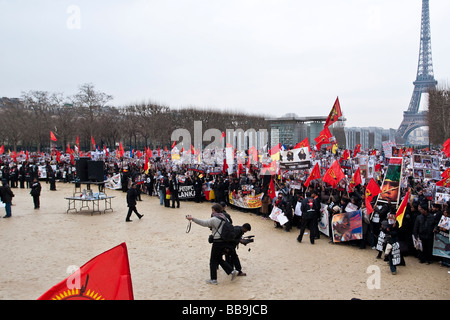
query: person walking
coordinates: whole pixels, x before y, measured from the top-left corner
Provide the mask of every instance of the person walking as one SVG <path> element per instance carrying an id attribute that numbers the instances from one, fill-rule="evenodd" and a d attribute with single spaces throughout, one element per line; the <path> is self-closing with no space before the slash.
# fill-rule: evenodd
<path id="1" fill-rule="evenodd" d="M 225 215 L 222 213 L 223 209 L 219 204 L 213 204 L 212 209 L 211 218 L 207 220 L 203 220 L 195 218 L 191 215 L 187 215 L 186 218 L 187 220 L 192 221 L 201 226 L 210 228 L 212 233 L 210 237 L 212 244 L 210 258 L 210 279 L 205 282 L 211 284 L 217 285 L 217 270 L 219 265 L 223 268 L 225 272 L 229 275 L 231 274 L 231 280 L 234 280 L 239 271 L 233 269 L 231 265 L 223 259 L 223 255 L 225 250 L 229 244 L 221 239 L 220 235 L 222 231 L 223 224 L 226 219 Z"/>
<path id="2" fill-rule="evenodd" d="M 11 189 L 9 185 L 7 180 L 2 180 L 2 186 L 0 189 L 0 197 L 3 203 L 5 203 L 5 207 L 6 215 L 2 218 L 10 218 L 11 216 L 11 209 L 12 199 L 14 196 L 14 194 Z"/>
<path id="3" fill-rule="evenodd" d="M 33 197 L 34 209 L 39 209 L 40 207 L 40 203 L 41 185 L 37 178 L 34 178 L 31 186 L 31 190 L 30 193 L 32 196 Z"/>
<path id="4" fill-rule="evenodd" d="M 133 183 L 131 188 L 127 191 L 127 203 L 129 210 L 126 218 L 126 222 L 132 222 L 131 218 L 130 220 L 132 212 L 136 212 L 135 213 L 140 220 L 144 215 L 139 214 L 136 208 L 137 199 L 138 195 L 137 192 L 136 183 Z"/>

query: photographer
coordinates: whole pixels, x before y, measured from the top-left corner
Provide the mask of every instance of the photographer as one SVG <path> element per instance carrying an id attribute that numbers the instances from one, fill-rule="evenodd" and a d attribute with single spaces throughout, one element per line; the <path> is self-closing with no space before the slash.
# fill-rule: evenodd
<path id="1" fill-rule="evenodd" d="M 235 233 L 236 235 L 235 242 L 231 244 L 225 248 L 226 262 L 227 262 L 238 271 L 237 276 L 246 276 L 246 273 L 242 272 L 242 267 L 240 263 L 240 260 L 237 254 L 236 250 L 239 244 L 247 245 L 249 243 L 254 241 L 252 236 L 244 238 L 243 239 L 243 235 L 247 232 L 251 230 L 251 227 L 249 223 L 246 223 L 241 226 L 234 226 Z"/>
<path id="2" fill-rule="evenodd" d="M 221 205 L 217 204 L 213 204 L 212 209 L 211 218 L 207 220 L 203 220 L 195 218 L 190 215 L 185 216 L 187 220 L 192 221 L 199 225 L 210 228 L 212 233 L 210 237 L 212 241 L 212 244 L 210 258 L 210 279 L 205 282 L 211 284 L 217 284 L 217 271 L 219 264 L 228 275 L 232 274 L 231 280 L 234 280 L 239 271 L 233 270 L 232 266 L 227 262 L 223 260 L 223 257 L 222 257 L 226 247 L 229 247 L 229 243 L 226 242 L 221 239 L 221 234 L 224 222 L 222 222 L 228 218 L 222 213 L 223 209 Z"/>

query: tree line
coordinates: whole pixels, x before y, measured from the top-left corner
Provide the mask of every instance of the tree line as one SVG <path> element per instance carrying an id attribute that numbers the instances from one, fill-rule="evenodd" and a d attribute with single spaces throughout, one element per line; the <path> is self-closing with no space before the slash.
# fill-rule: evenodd
<path id="1" fill-rule="evenodd" d="M 202 109 L 194 107 L 176 108 L 151 102 L 134 103 L 122 106 L 110 106 L 113 96 L 97 90 L 91 82 L 79 86 L 78 91 L 72 95 L 42 91 L 27 91 L 22 93 L 20 99 L 3 99 L 3 104 L 0 109 L 0 145 L 4 145 L 6 150 L 17 151 L 23 149 L 31 151 L 49 151 L 52 147 L 52 143 L 64 151 L 69 144 L 72 148 L 78 137 L 81 150 L 93 150 L 93 138 L 97 146 L 101 148 L 106 147 L 114 149 L 119 142 L 125 147 L 132 147 L 138 149 L 143 149 L 147 146 L 153 148 L 171 146 L 171 134 L 175 129 L 183 128 L 193 132 L 194 121 L 202 121 L 203 131 L 214 128 L 224 131 L 228 129 L 241 129 L 246 130 L 250 128 L 269 130 L 269 126 L 262 115 L 253 115 L 242 112 L 232 111 L 219 111 L 211 109 Z M 50 142 L 50 131 L 54 132 L 57 142 Z"/>
<path id="2" fill-rule="evenodd" d="M 428 106 L 427 120 L 429 128 L 429 140 L 432 145 L 442 145 L 450 136 L 450 89 L 448 86 L 440 87 L 428 91 L 428 97 L 429 101 Z"/>

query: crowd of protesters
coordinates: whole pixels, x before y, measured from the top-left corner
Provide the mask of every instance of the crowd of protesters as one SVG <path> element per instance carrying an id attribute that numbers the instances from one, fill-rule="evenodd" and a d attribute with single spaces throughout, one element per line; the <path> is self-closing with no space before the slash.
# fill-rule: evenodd
<path id="1" fill-rule="evenodd" d="M 392 263 L 393 244 L 398 243 L 402 264 L 406 255 L 417 257 L 421 263 L 431 263 L 437 260 L 445 266 L 450 266 L 449 259 L 432 255 L 434 234 L 439 233 L 448 239 L 449 235 L 449 225 L 450 201 L 439 203 L 433 202 L 432 188 L 436 181 L 414 177 L 411 171 L 404 171 L 406 183 L 402 183 L 400 201 L 409 189 L 410 196 L 400 229 L 395 218 L 398 206 L 383 202 L 378 202 L 376 197 L 372 200 L 373 212 L 367 215 L 365 199 L 365 189 L 370 179 L 363 179 L 362 183 L 349 189 L 349 184 L 354 168 L 353 157 L 343 161 L 341 150 L 334 153 L 327 151 L 316 152 L 313 161 L 320 163 L 322 173 L 336 160 L 340 160 L 345 176 L 334 189 L 320 179 L 314 180 L 306 187 L 305 182 L 309 174 L 309 170 L 290 171 L 278 171 L 273 174 L 267 174 L 262 168 L 261 163 L 249 165 L 243 172 L 237 168 L 226 170 L 221 163 L 211 165 L 172 163 L 170 152 L 162 152 L 159 156 L 154 154 L 149 158 L 139 157 L 118 158 L 113 155 L 96 157 L 105 161 L 104 180 L 120 174 L 121 188 L 124 193 L 133 185 L 137 186 L 139 202 L 142 194 L 158 197 L 162 206 L 174 208 L 180 208 L 180 199 L 201 202 L 205 201 L 229 204 L 230 194 L 241 191 L 245 187 L 245 192 L 262 195 L 260 208 L 252 209 L 234 208 L 260 215 L 262 219 L 268 219 L 274 207 L 280 208 L 288 221 L 282 225 L 274 221 L 274 227 L 291 233 L 297 227 L 299 234 L 296 241 L 302 242 L 305 230 L 308 230 L 310 243 L 328 238 L 328 242 L 333 243 L 332 236 L 328 237 L 318 230 L 321 204 L 325 204 L 329 215 L 330 227 L 333 215 L 345 212 L 348 206 L 362 212 L 362 239 L 345 242 L 365 250 L 367 246 L 377 251 L 377 257 L 381 258 L 383 253 L 394 274 L 395 267 Z M 45 179 L 50 185 L 50 190 L 55 190 L 54 180 L 68 182 L 77 179 L 75 165 L 67 161 L 56 162 L 54 157 L 49 156 L 23 161 L 14 160 L 4 155 L 1 158 L 1 177 L 4 188 L 30 188 L 34 179 L 43 178 L 39 171 L 45 170 Z M 374 176 L 376 182 L 381 186 L 388 161 L 381 151 L 369 153 L 381 170 Z M 443 172 L 450 167 L 449 159 L 438 150 L 417 150 L 413 153 L 432 154 L 440 158 L 439 170 Z M 193 192 L 189 198 L 180 198 L 178 193 L 181 186 L 192 186 Z M 303 210 L 297 212 L 299 202 Z M 411 152 L 403 157 L 413 157 Z M 270 190 L 272 181 L 275 190 Z M 420 238 L 421 246 L 416 245 Z M 380 233 L 384 238 L 380 240 Z"/>

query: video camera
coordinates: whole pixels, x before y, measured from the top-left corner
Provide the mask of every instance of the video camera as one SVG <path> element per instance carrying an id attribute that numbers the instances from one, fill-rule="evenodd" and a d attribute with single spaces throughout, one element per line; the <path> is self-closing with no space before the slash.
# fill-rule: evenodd
<path id="1" fill-rule="evenodd" d="M 254 242 L 254 239 L 252 238 L 256 237 L 254 235 L 250 235 L 250 236 L 243 237 L 240 242 L 246 246 L 249 243 Z"/>

